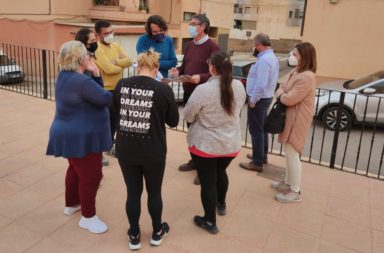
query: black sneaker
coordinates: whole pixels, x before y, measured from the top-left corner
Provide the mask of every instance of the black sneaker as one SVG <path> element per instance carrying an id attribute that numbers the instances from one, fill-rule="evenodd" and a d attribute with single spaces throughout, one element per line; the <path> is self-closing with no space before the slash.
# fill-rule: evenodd
<path id="1" fill-rule="evenodd" d="M 169 232 L 169 225 L 165 222 L 161 224 L 161 231 L 157 233 L 153 232 L 152 237 L 150 241 L 150 244 L 156 246 L 162 245 L 161 244 L 164 238 Z"/>
<path id="2" fill-rule="evenodd" d="M 226 204 L 225 202 L 222 206 L 220 203 L 217 203 L 217 213 L 222 216 L 226 215 Z"/>
<path id="3" fill-rule="evenodd" d="M 127 235 L 129 240 L 129 248 L 132 250 L 137 250 L 141 248 L 140 237 L 141 237 L 140 235 L 140 231 L 139 234 L 137 236 L 133 236 L 130 232 L 130 230 L 129 230 Z"/>
<path id="4" fill-rule="evenodd" d="M 199 227 L 204 229 L 209 232 L 209 233 L 214 234 L 218 233 L 218 229 L 216 225 L 205 220 L 203 217 L 195 215 L 194 220 L 195 225 L 199 226 Z"/>

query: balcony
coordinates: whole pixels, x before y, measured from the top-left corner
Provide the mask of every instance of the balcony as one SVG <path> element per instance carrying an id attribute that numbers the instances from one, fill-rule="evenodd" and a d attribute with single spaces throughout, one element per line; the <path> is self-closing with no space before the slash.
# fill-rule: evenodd
<path id="1" fill-rule="evenodd" d="M 136 0 L 132 1 L 128 0 L 93 0 L 94 6 L 90 8 L 89 14 L 91 19 L 101 19 L 115 21 L 138 22 L 145 22 L 149 16 L 149 7 L 148 1 L 144 0 Z"/>
<path id="2" fill-rule="evenodd" d="M 235 20 L 239 20 L 256 21 L 257 19 L 256 14 L 246 14 L 238 13 L 234 13 L 233 15 L 233 19 Z"/>

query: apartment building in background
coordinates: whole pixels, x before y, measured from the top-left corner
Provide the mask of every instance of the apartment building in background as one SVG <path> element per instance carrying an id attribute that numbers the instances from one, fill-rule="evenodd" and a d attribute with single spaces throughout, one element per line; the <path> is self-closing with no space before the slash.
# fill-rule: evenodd
<path id="1" fill-rule="evenodd" d="M 256 34 L 261 32 L 266 33 L 274 40 L 287 39 L 301 39 L 301 26 L 303 17 L 305 0 L 234 0 L 233 17 L 233 26 L 230 32 L 230 38 L 235 39 L 248 39 L 253 38 Z"/>
<path id="2" fill-rule="evenodd" d="M 136 58 L 135 46 L 139 35 L 145 33 L 144 24 L 148 17 L 155 14 L 163 16 L 169 26 L 169 34 L 174 40 L 177 52 L 181 54 L 186 44 L 191 38 L 188 33 L 188 25 L 194 13 L 206 13 L 210 20 L 212 28 L 209 35 L 225 50 L 227 49 L 229 33 L 232 23 L 232 19 L 233 5 L 233 0 L 157 0 L 65 0 L 22 0 L 18 1 L 6 0 L 0 0 L 0 25 L 2 29 L 0 36 L 0 43 L 47 49 L 58 51 L 61 45 L 66 41 L 73 39 L 76 32 L 82 27 L 94 28 L 94 22 L 101 19 L 110 21 L 115 29 L 115 38 L 125 49 L 130 56 Z"/>

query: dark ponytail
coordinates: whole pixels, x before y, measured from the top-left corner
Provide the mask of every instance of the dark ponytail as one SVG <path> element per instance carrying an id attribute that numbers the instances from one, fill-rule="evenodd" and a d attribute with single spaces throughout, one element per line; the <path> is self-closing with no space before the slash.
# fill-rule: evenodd
<path id="1" fill-rule="evenodd" d="M 219 76 L 220 74 L 220 84 L 221 100 L 221 104 L 223 108 L 228 115 L 232 116 L 234 112 L 234 96 L 232 86 L 233 75 L 232 74 L 232 64 L 230 58 L 228 54 L 224 52 L 216 52 L 211 55 L 210 62 L 215 68 Z"/>

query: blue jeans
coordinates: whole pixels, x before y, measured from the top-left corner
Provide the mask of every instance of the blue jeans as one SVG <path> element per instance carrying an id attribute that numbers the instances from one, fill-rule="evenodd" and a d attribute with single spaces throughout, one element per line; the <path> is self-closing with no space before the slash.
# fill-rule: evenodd
<path id="1" fill-rule="evenodd" d="M 263 166 L 263 160 L 267 158 L 268 148 L 268 133 L 264 131 L 264 124 L 267 114 L 269 108 L 273 98 L 261 98 L 256 104 L 254 108 L 248 107 L 248 114 L 249 130 L 251 135 L 253 151 L 252 152 L 253 162 L 258 166 Z"/>

